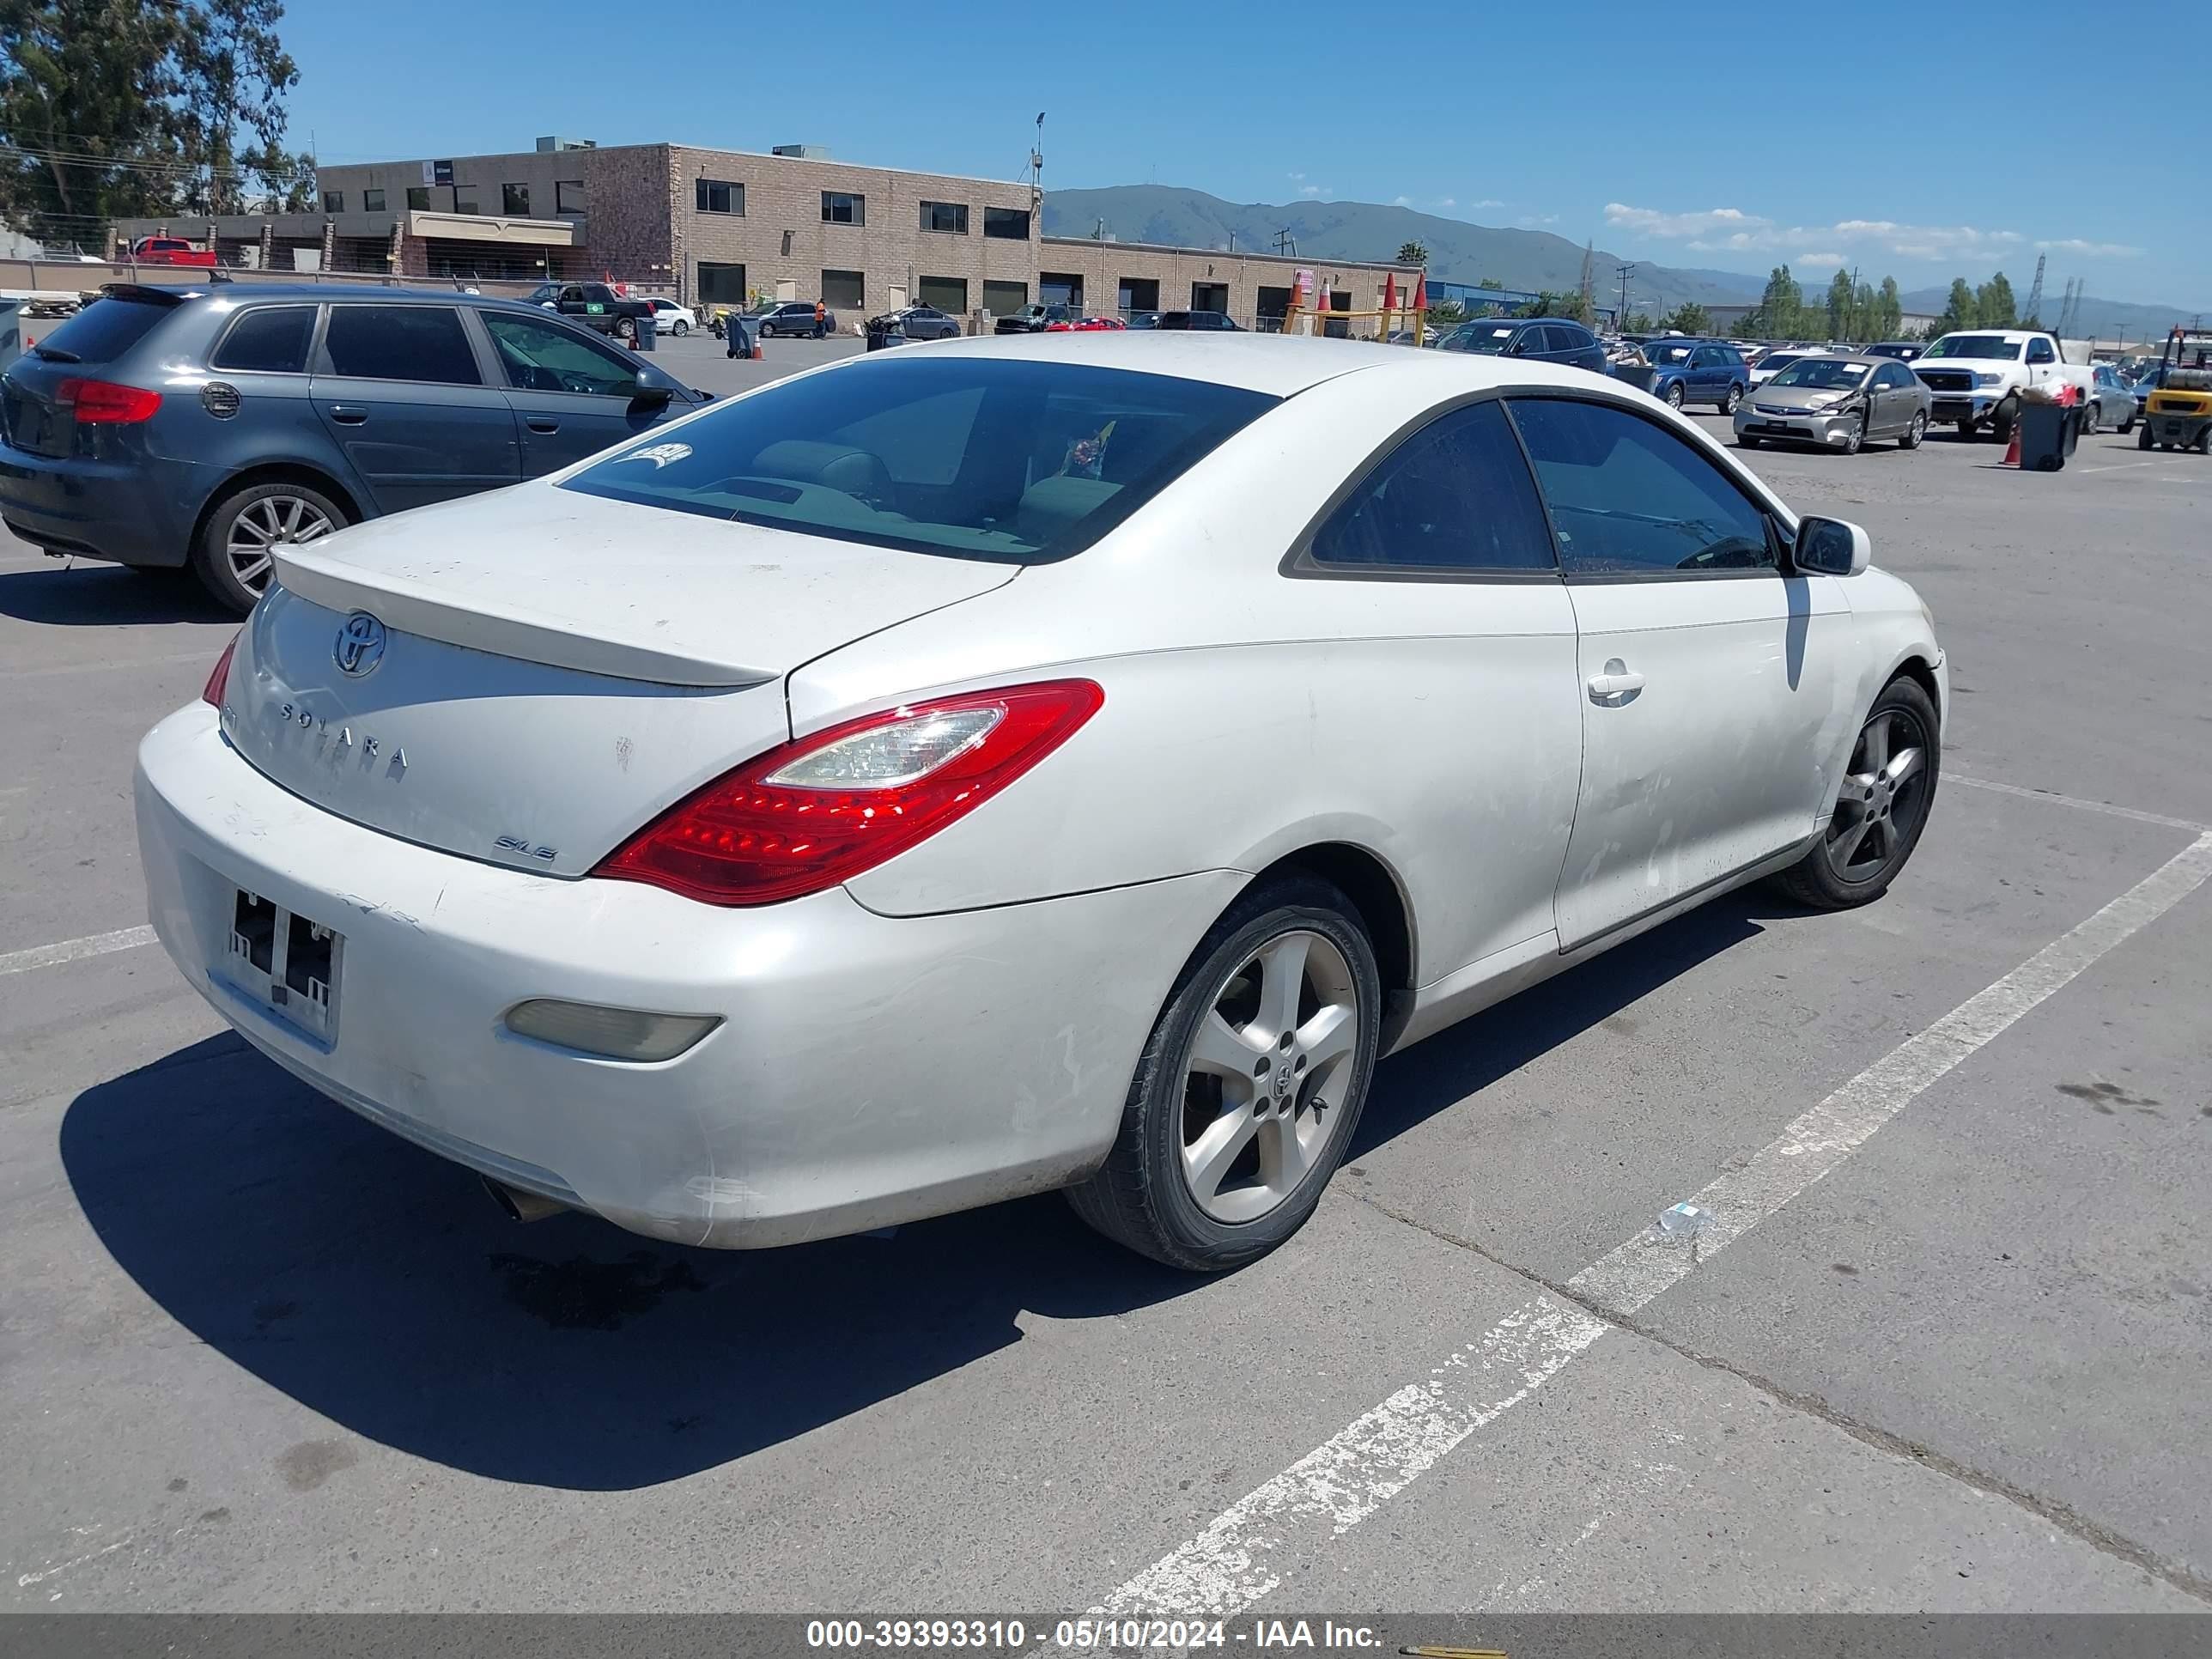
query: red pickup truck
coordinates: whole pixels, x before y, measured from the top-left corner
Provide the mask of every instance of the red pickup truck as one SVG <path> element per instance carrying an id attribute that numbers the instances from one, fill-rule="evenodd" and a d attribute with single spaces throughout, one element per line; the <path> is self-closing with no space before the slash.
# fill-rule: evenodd
<path id="1" fill-rule="evenodd" d="M 127 258 L 131 262 L 146 264 L 213 268 L 217 262 L 214 250 L 196 248 L 189 240 L 178 237 L 149 236 L 138 239 L 131 245 Z"/>

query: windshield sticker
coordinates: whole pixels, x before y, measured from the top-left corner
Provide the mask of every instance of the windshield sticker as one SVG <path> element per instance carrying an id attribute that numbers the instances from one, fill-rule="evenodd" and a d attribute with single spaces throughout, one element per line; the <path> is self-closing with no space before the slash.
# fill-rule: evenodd
<path id="1" fill-rule="evenodd" d="M 618 461 L 649 460 L 658 471 L 672 462 L 681 460 L 693 453 L 691 446 L 680 442 L 667 442 L 650 447 L 617 458 Z"/>

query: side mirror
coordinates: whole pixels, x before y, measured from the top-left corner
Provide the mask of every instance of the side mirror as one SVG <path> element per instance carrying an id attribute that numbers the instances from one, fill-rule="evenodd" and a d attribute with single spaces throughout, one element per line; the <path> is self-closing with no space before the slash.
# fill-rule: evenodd
<path id="1" fill-rule="evenodd" d="M 675 389 L 673 383 L 659 372 L 651 368 L 641 368 L 635 375 L 634 399 L 636 403 L 650 405 L 665 405 L 672 400 Z"/>
<path id="2" fill-rule="evenodd" d="M 1870 540 L 1863 527 L 1845 521 L 1810 516 L 1799 520 L 1793 561 L 1798 572 L 1851 577 L 1865 571 L 1870 563 Z"/>

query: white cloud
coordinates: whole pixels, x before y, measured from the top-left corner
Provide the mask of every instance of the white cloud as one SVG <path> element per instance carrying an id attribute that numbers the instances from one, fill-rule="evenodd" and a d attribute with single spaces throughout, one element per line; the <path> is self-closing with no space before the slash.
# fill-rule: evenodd
<path id="1" fill-rule="evenodd" d="M 1322 197 L 1332 193 L 1333 187 L 1325 185 L 1304 185 L 1300 187 L 1298 193 L 1301 197 L 1311 198 Z"/>
<path id="2" fill-rule="evenodd" d="M 2058 252 L 2091 258 L 2133 258 L 2142 256 L 2147 250 L 2135 246 L 2091 241 L 2075 238 L 2038 241 L 2035 246 L 2040 250 Z"/>
<path id="3" fill-rule="evenodd" d="M 1559 215 L 1539 216 L 1528 215 L 1521 216 L 1516 222 L 1522 226 L 1550 225 L 1559 222 Z"/>
<path id="4" fill-rule="evenodd" d="M 1817 252 L 1799 253 L 1792 263 L 1800 266 L 1826 266 L 1839 267 L 1846 263 L 1844 255 L 1835 252 Z"/>
<path id="5" fill-rule="evenodd" d="M 1455 199 L 1449 197 L 1437 199 L 1433 205 L 1439 208 L 1445 209 L 1452 208 L 1456 205 Z"/>
<path id="6" fill-rule="evenodd" d="M 1401 194 L 1392 198 L 1392 204 L 1409 208 L 1413 205 L 1413 198 L 1407 195 Z"/>
<path id="7" fill-rule="evenodd" d="M 1486 198 L 1473 201 L 1468 204 L 1475 209 L 1502 208 L 1507 204 L 1501 199 Z"/>
<path id="8" fill-rule="evenodd" d="M 1789 225 L 1732 207 L 1677 213 L 1609 202 L 1604 213 L 1608 225 L 1665 240 L 1683 240 L 1687 250 L 1709 252 L 1759 252 L 1826 244 L 1887 253 L 1895 258 L 1927 260 L 1998 256 L 2025 243 L 2027 238 L 2016 231 L 1969 226 L 1923 226 L 1885 220 L 1849 219 L 1822 226 Z M 1846 258 L 1808 255 L 1803 262 L 1842 264 Z"/>

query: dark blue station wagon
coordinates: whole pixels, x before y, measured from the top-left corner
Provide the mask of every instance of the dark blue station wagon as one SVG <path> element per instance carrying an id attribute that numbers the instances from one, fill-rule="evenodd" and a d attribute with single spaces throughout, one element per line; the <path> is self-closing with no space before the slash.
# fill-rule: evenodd
<path id="1" fill-rule="evenodd" d="M 310 541 L 350 523 L 547 474 L 634 436 L 708 398 L 583 327 L 523 304 L 450 292 L 217 283 L 194 287 L 112 286 L 0 375 L 0 516 L 16 537 L 52 551 L 147 567 L 191 567 L 214 596 L 242 612 L 266 589 L 275 544 Z"/>

